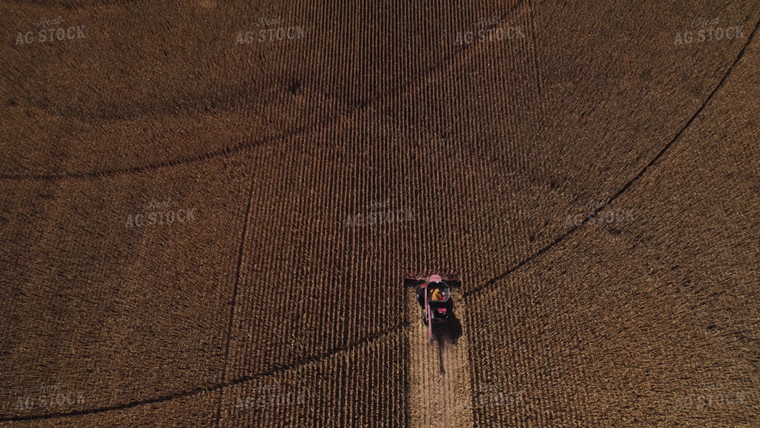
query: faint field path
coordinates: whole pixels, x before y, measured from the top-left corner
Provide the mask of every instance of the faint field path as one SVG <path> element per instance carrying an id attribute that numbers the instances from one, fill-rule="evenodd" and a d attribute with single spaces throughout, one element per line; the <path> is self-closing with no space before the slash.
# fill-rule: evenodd
<path id="1" fill-rule="evenodd" d="M 467 331 L 462 326 L 462 334 L 453 345 L 449 337 L 441 337 L 433 344 L 428 344 L 427 331 L 421 320 L 422 312 L 419 307 L 413 290 L 407 290 L 407 321 L 413 324 L 405 332 L 410 343 L 409 368 L 410 383 L 409 392 L 409 405 L 410 427 L 464 427 L 473 425 L 472 410 L 472 396 L 468 364 Z M 464 319 L 464 310 L 459 290 L 451 290 L 454 301 L 454 312 L 459 320 Z"/>

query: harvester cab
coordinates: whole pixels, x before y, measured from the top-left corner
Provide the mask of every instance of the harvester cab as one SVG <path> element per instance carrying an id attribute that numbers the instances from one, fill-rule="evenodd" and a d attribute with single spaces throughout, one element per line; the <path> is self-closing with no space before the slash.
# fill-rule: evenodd
<path id="1" fill-rule="evenodd" d="M 428 331 L 428 335 L 430 343 L 434 341 L 433 328 L 433 324 L 444 324 L 454 319 L 453 308 L 453 301 L 451 297 L 451 286 L 460 286 L 460 281 L 457 275 L 448 275 L 432 274 L 434 275 L 424 276 L 409 275 L 405 276 L 405 285 L 410 286 L 415 286 L 417 299 L 423 312 L 422 316 L 422 320 Z"/>

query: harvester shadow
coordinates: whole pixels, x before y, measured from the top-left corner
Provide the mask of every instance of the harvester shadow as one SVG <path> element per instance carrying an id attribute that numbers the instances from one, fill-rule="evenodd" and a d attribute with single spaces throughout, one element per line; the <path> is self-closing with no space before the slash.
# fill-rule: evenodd
<path id="1" fill-rule="evenodd" d="M 450 343 L 452 345 L 456 345 L 458 339 L 462 333 L 462 327 L 458 318 L 454 317 L 444 324 L 434 326 L 433 331 L 438 347 L 438 357 L 440 374 L 445 374 L 443 355 L 446 342 Z"/>
<path id="2" fill-rule="evenodd" d="M 455 315 L 449 321 L 444 324 L 436 325 L 433 326 L 433 332 L 440 344 L 447 342 L 453 345 L 456 345 L 459 338 L 462 334 L 462 326 L 460 321 Z"/>

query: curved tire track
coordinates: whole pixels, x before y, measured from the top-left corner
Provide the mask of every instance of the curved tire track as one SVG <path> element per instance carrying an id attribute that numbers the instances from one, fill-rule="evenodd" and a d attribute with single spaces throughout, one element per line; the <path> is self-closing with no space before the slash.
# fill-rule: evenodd
<path id="1" fill-rule="evenodd" d="M 231 386 L 236 385 L 314 363 L 337 355 L 354 348 L 392 334 L 403 334 L 405 329 L 409 328 L 414 323 L 402 322 L 392 328 L 374 333 L 356 341 L 318 355 L 310 357 L 296 363 L 280 366 L 253 376 L 247 376 L 225 383 L 221 383 L 195 388 L 185 391 L 113 406 L 69 412 L 54 413 L 45 415 L 36 415 L 0 418 L 0 422 L 42 420 L 64 417 L 94 414 L 118 410 L 123 410 L 149 404 L 157 403 L 185 397 L 204 392 L 213 392 Z M 644 168 L 607 201 L 611 203 L 624 193 L 637 181 L 666 153 L 700 114 L 725 82 L 739 61 L 743 58 L 747 48 L 754 38 L 758 25 L 757 21 L 746 42 L 735 59 L 719 82 L 696 111 L 685 124 L 676 134 Z M 554 247 L 564 241 L 567 237 L 587 223 L 588 217 L 578 226 L 574 226 L 549 244 L 501 274 L 488 280 L 481 286 L 462 294 L 462 300 L 485 290 L 495 283 L 547 252 Z M 594 216 L 605 209 L 599 208 L 594 212 Z"/>
<path id="2" fill-rule="evenodd" d="M 163 161 L 145 165 L 85 172 L 78 172 L 62 174 L 34 174 L 26 175 L 0 174 L 0 179 L 11 180 L 54 180 L 84 178 L 98 178 L 126 174 L 138 173 L 199 162 L 219 157 L 229 156 L 267 143 L 285 140 L 296 136 L 307 135 L 313 131 L 322 130 L 333 124 L 339 123 L 350 116 L 354 119 L 358 114 L 377 106 L 381 107 L 397 98 L 417 86 L 422 85 L 430 79 L 434 73 L 440 70 L 456 57 L 470 49 L 477 49 L 478 44 L 471 44 L 461 46 L 421 72 L 419 76 L 413 78 L 384 94 L 380 94 L 342 114 L 320 121 L 311 125 L 298 128 L 254 141 L 246 142 L 210 152 L 189 157 Z M 526 3 L 521 1 L 497 18 L 495 22 L 485 28 L 495 28 L 502 25 L 511 14 Z"/>

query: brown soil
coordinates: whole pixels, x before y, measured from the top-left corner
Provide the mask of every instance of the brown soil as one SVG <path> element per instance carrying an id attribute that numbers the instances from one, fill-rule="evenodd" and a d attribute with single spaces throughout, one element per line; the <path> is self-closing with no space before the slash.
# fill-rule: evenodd
<path id="1" fill-rule="evenodd" d="M 9 1 L 0 4 L 0 181 L 0 425 L 118 426 L 428 426 L 439 423 L 455 426 L 759 426 L 760 297 L 760 113 L 760 11 L 755 2 L 571 2 L 501 0 L 444 5 L 439 2 L 366 2 L 361 5 L 230 1 Z M 429 345 L 400 278 L 406 269 L 457 270 L 464 282 L 455 299 L 463 333 L 456 344 Z M 18 36 L 60 16 L 60 27 L 85 26 L 84 39 L 17 44 Z M 741 27 L 740 37 L 676 44 L 678 35 L 716 27 Z M 304 26 L 305 38 L 259 43 L 260 26 Z M 456 43 L 460 33 L 517 29 L 525 36 L 494 42 Z M 135 215 L 172 211 L 172 221 L 134 227 Z M 252 43 L 236 43 L 239 32 L 254 31 Z M 178 210 L 195 213 L 179 222 Z"/>

